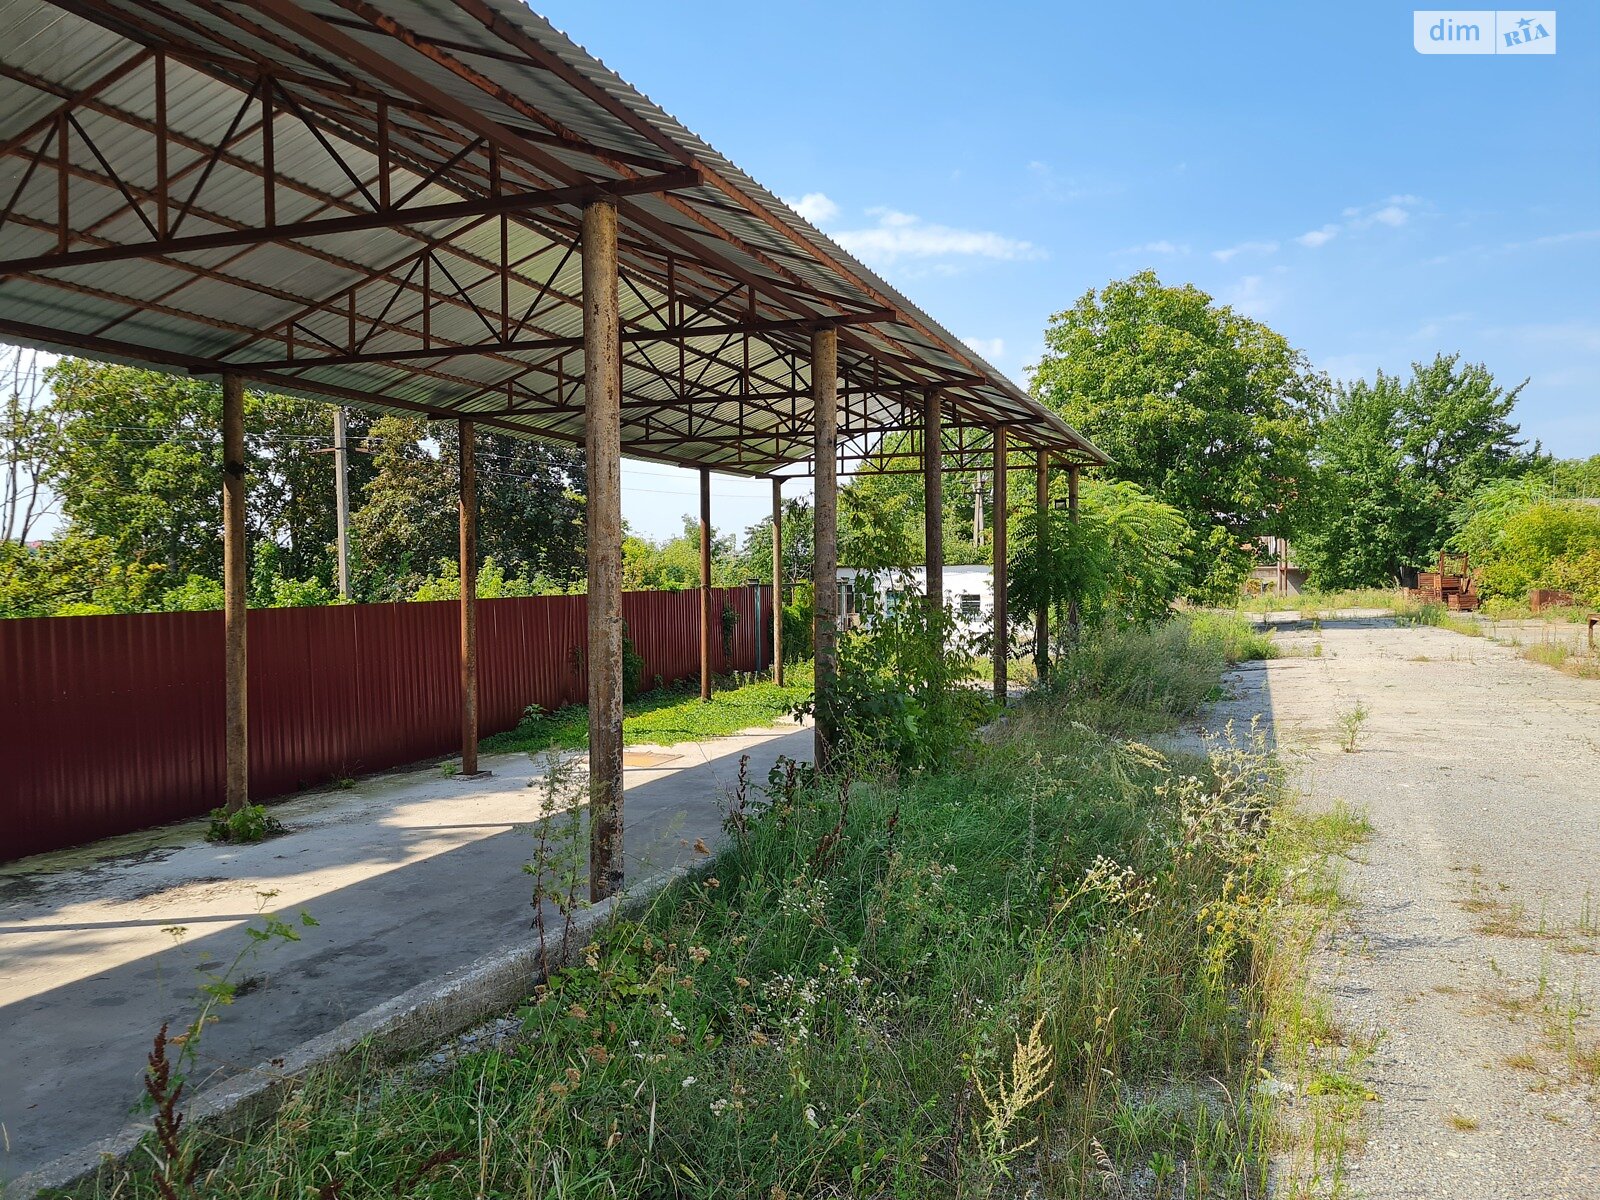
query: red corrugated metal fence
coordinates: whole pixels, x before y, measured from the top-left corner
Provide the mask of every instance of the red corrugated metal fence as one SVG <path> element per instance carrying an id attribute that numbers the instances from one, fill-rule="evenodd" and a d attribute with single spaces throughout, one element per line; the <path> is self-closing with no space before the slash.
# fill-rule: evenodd
<path id="1" fill-rule="evenodd" d="M 223 636 L 220 612 L 0 620 L 0 861 L 202 814 L 222 802 Z M 458 608 L 443 602 L 255 610 L 249 614 L 250 791 L 259 800 L 459 749 Z M 552 710 L 585 698 L 586 600 L 580 595 L 482 601 L 479 610 L 479 706 L 484 734 L 514 728 L 529 703 Z M 699 670 L 699 593 L 691 591 L 626 593 L 622 605 L 629 633 L 644 661 L 644 687 L 697 675 Z M 758 670 L 770 663 L 770 588 L 761 591 L 764 627 L 757 629 L 755 588 L 715 589 L 714 611 L 737 610 L 731 656 L 724 653 L 720 622 L 713 635 L 713 671 Z"/>

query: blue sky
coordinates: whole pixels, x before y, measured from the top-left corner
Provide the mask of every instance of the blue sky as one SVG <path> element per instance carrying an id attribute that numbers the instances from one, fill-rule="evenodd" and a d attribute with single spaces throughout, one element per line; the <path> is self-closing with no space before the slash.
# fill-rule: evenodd
<path id="1" fill-rule="evenodd" d="M 1559 9 L 1555 56 L 1419 56 L 1412 46 L 1412 7 L 1393 4 L 1074 5 L 654 3 L 536 0 L 533 7 L 782 197 L 806 201 L 808 215 L 1019 382 L 1041 350 L 1044 322 L 1091 287 L 1149 266 L 1170 282 L 1190 282 L 1274 326 L 1336 378 L 1399 370 L 1442 349 L 1484 362 L 1502 381 L 1530 380 L 1518 412 L 1525 432 L 1559 455 L 1600 454 L 1600 12 L 1596 5 Z M 626 471 L 625 516 L 639 533 L 672 534 L 693 506 L 693 477 L 654 464 Z M 715 478 L 716 525 L 742 529 L 768 508 L 768 486 Z"/>

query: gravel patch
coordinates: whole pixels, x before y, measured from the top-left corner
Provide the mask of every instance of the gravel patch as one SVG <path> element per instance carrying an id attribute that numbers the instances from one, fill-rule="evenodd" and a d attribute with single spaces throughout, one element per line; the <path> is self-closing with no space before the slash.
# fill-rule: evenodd
<path id="1" fill-rule="evenodd" d="M 1313 809 L 1344 801 L 1367 812 L 1375 833 L 1345 875 L 1353 903 L 1348 920 L 1315 963 L 1345 1029 L 1379 1036 L 1366 1070 L 1377 1099 L 1364 1112 L 1364 1147 L 1349 1158 L 1349 1192 L 1361 1197 L 1550 1200 L 1600 1197 L 1600 1028 L 1593 1010 L 1600 992 L 1600 682 L 1576 679 L 1520 658 L 1513 648 L 1441 629 L 1337 618 L 1279 629 L 1277 641 L 1286 656 L 1233 677 L 1234 696 L 1207 719 L 1243 723 L 1263 712 Z M 1339 718 L 1360 705 L 1367 711 L 1354 754 L 1340 749 Z"/>

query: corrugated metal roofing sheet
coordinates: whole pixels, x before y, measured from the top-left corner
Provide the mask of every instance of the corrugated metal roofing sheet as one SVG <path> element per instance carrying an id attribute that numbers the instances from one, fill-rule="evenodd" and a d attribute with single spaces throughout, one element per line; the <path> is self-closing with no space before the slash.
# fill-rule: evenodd
<path id="1" fill-rule="evenodd" d="M 52 159 L 65 139 L 72 168 L 66 193 L 73 250 L 150 245 L 158 185 L 156 57 L 164 56 L 169 208 L 184 237 L 259 228 L 267 222 L 263 117 L 270 102 L 276 224 L 373 212 L 383 145 L 392 146 L 391 186 L 405 209 L 489 195 L 486 170 L 548 188 L 694 168 L 699 185 L 630 195 L 620 202 L 625 453 L 762 474 L 809 458 L 808 333 L 795 325 L 750 336 L 748 373 L 741 338 L 697 334 L 677 341 L 636 340 L 671 320 L 725 326 L 746 321 L 758 302 L 766 319 L 882 315 L 841 329 L 841 374 L 851 392 L 852 433 L 917 427 L 920 388 L 939 386 L 957 423 L 1007 424 L 1022 441 L 1092 462 L 1104 456 L 888 284 L 660 108 L 516 0 L 268 0 L 221 6 L 201 0 L 73 0 L 70 10 L 43 0 L 0 0 L 0 21 L 13 33 L 0 57 L 0 200 L 12 200 L 0 228 L 0 261 L 56 253 L 61 196 Z M 581 337 L 581 259 L 573 253 L 576 206 L 496 216 L 407 221 L 354 233 L 191 250 L 0 274 L 0 332 L 57 347 L 193 370 L 236 369 L 270 387 L 354 402 L 472 416 L 530 435 L 572 438 L 581 434 L 582 350 L 505 349 L 508 329 L 533 342 Z M 482 347 L 478 352 L 391 362 L 344 361 L 447 345 Z M 674 263 L 692 312 L 671 316 L 665 284 Z M 70 131 L 49 119 L 72 96 Z M 501 281 L 502 236 L 511 270 Z"/>

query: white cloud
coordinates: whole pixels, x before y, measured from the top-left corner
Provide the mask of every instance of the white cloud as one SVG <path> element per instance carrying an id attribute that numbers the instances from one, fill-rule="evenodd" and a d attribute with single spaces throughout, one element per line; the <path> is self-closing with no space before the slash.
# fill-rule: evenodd
<path id="1" fill-rule="evenodd" d="M 1336 224 L 1327 224 L 1317 229 L 1308 231 L 1294 240 L 1301 245 L 1310 248 L 1317 248 L 1334 239 L 1340 231 L 1340 226 Z"/>
<path id="2" fill-rule="evenodd" d="M 1348 229 L 1361 230 L 1379 224 L 1392 228 L 1397 228 L 1408 223 L 1414 210 L 1423 203 L 1419 197 L 1407 194 L 1397 194 L 1388 197 L 1378 204 L 1345 208 L 1343 212 Z"/>
<path id="3" fill-rule="evenodd" d="M 921 217 L 886 207 L 875 207 L 867 212 L 877 220 L 876 226 L 834 232 L 832 236 L 845 248 L 871 264 L 888 264 L 904 259 L 936 259 L 958 257 L 975 257 L 1013 261 L 1045 258 L 1043 250 L 1031 243 L 988 231 L 962 229 L 925 221 Z"/>
<path id="4" fill-rule="evenodd" d="M 841 211 L 836 202 L 822 192 L 812 192 L 795 199 L 785 200 L 803 219 L 820 226 L 838 217 Z"/>
<path id="5" fill-rule="evenodd" d="M 1293 238 L 1294 243 L 1313 250 L 1324 246 L 1343 233 L 1364 230 L 1377 225 L 1396 228 L 1406 225 L 1424 202 L 1420 197 L 1409 194 L 1394 194 L 1375 204 L 1345 207 L 1341 213 L 1342 220 L 1323 224 Z M 1241 254 L 1251 253 L 1268 254 L 1276 251 L 1280 245 L 1275 241 L 1246 241 L 1234 246 L 1214 251 L 1212 256 L 1224 263 Z"/>
<path id="6" fill-rule="evenodd" d="M 1543 247 L 1590 241 L 1600 239 L 1600 229 L 1591 229 L 1541 236 L 1526 242 L 1515 242 L 1507 243 L 1504 248 L 1509 251 L 1513 251 L 1535 247 Z"/>
<path id="7" fill-rule="evenodd" d="M 1186 244 L 1177 244 L 1169 240 L 1163 239 L 1129 247 L 1116 253 L 1123 254 L 1144 254 L 1177 255 L 1189 253 L 1190 247 Z"/>
<path id="8" fill-rule="evenodd" d="M 1219 261 L 1224 263 L 1241 254 L 1260 254 L 1264 255 L 1275 253 L 1279 248 L 1279 243 L 1275 241 L 1247 241 L 1226 248 L 1213 251 L 1211 255 Z"/>
<path id="9" fill-rule="evenodd" d="M 991 338 L 975 338 L 970 337 L 962 339 L 964 343 L 986 359 L 994 360 L 1003 356 L 1005 349 L 1004 339 L 999 337 Z"/>
<path id="10" fill-rule="evenodd" d="M 1257 318 L 1265 318 L 1276 306 L 1279 297 L 1269 287 L 1264 275 L 1253 274 L 1242 277 L 1235 285 L 1224 291 L 1222 298 L 1224 303 L 1242 313 Z"/>

